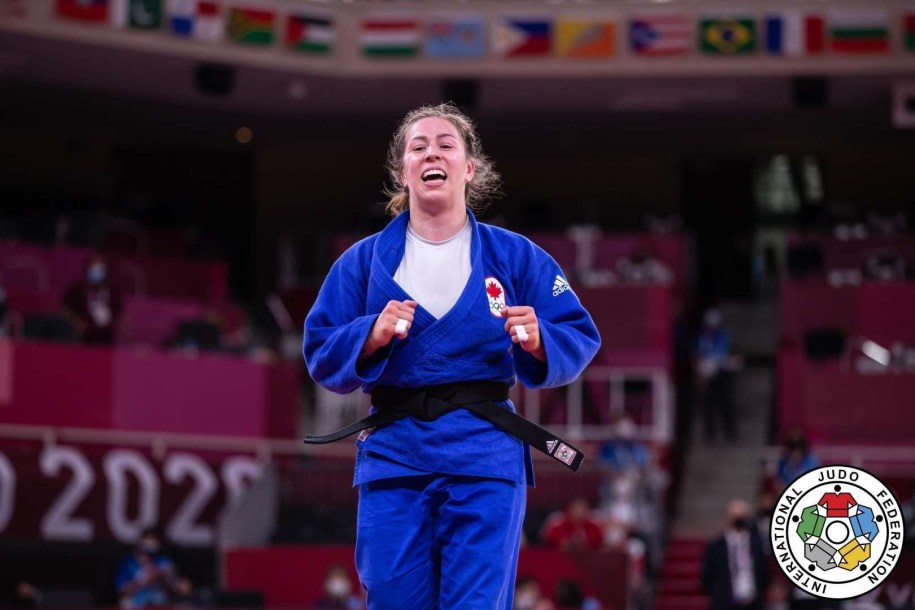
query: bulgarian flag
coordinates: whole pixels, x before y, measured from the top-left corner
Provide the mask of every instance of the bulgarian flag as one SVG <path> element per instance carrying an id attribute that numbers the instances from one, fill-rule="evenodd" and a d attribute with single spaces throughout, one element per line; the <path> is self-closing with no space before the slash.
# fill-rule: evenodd
<path id="1" fill-rule="evenodd" d="M 274 11 L 268 9 L 236 6 L 231 8 L 228 15 L 228 23 L 227 32 L 229 37 L 232 41 L 240 43 L 264 46 L 272 44 L 274 37 L 274 27 L 276 16 Z"/>
<path id="2" fill-rule="evenodd" d="M 860 8 L 862 9 L 837 9 L 830 12 L 829 17 L 829 31 L 832 51 L 836 53 L 855 54 L 887 52 L 889 48 L 888 17 L 886 10 Z"/>
<path id="3" fill-rule="evenodd" d="M 410 17 L 385 15 L 368 16 L 361 24 L 360 41 L 361 48 L 364 55 L 376 57 L 405 57 L 417 55 L 419 47 L 419 31 L 417 19 Z"/>

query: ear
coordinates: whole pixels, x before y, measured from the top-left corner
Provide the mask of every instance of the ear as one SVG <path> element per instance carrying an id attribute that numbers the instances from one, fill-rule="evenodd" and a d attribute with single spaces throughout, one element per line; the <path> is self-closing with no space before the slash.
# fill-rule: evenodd
<path id="1" fill-rule="evenodd" d="M 473 178 L 475 174 L 475 164 L 472 160 L 468 160 L 468 164 L 466 176 L 466 181 L 469 183 Z"/>

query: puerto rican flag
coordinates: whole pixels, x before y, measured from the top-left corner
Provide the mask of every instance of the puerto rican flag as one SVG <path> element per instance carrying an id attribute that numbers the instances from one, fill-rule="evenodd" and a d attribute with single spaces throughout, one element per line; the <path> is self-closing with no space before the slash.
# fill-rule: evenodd
<path id="1" fill-rule="evenodd" d="M 672 55 L 685 54 L 690 51 L 693 35 L 693 31 L 691 22 L 687 14 L 649 14 L 634 16 L 630 19 L 629 28 L 630 48 L 633 53 L 639 55 Z"/>
<path id="2" fill-rule="evenodd" d="M 785 11 L 770 14 L 765 17 L 765 42 L 766 50 L 769 54 L 789 56 L 801 56 L 819 54 L 825 50 L 826 31 L 825 20 L 822 15 L 795 11 Z"/>

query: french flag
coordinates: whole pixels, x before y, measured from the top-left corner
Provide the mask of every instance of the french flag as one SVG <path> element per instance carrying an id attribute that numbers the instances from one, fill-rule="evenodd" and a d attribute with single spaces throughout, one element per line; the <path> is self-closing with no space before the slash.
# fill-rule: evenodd
<path id="1" fill-rule="evenodd" d="M 776 55 L 797 56 L 820 54 L 825 50 L 825 20 L 822 15 L 805 13 L 798 11 L 786 11 L 767 15 L 765 21 L 766 48 L 768 53 Z"/>

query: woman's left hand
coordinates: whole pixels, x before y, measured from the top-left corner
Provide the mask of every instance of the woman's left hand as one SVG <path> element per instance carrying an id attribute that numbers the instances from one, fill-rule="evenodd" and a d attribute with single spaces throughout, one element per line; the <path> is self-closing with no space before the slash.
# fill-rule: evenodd
<path id="1" fill-rule="evenodd" d="M 504 327 L 511 337 L 513 343 L 519 344 L 526 351 L 539 361 L 546 362 L 546 355 L 541 342 L 538 319 L 533 308 L 529 306 L 513 306 L 502 309 L 502 316 L 507 319 Z M 526 341 L 520 341 L 515 326 L 523 326 L 528 336 Z"/>

